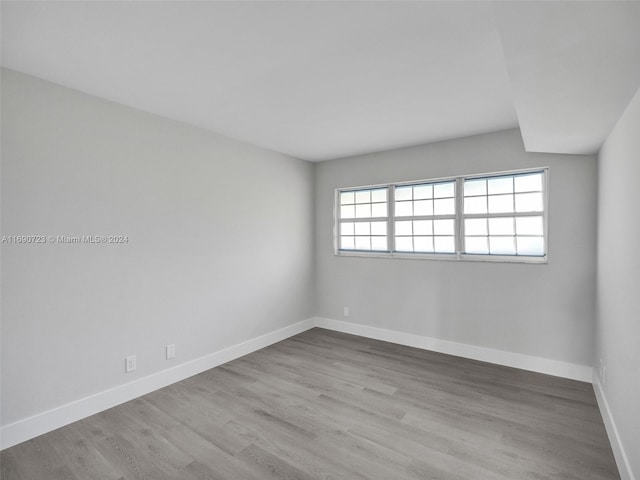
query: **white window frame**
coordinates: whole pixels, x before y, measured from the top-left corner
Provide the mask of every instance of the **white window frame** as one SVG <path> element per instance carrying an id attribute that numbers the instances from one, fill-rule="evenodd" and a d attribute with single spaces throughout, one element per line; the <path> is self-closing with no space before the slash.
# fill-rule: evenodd
<path id="1" fill-rule="evenodd" d="M 334 198 L 334 254 L 338 256 L 379 258 L 422 259 L 440 260 L 494 262 L 547 264 L 549 260 L 549 233 L 548 228 L 549 206 L 548 195 L 549 187 L 549 167 L 542 167 L 454 176 L 370 185 L 336 188 Z M 464 244 L 464 201 L 463 186 L 465 180 L 496 177 L 521 175 L 532 173 L 543 173 L 542 193 L 543 203 L 543 231 L 544 255 L 538 256 L 514 255 L 480 254 L 467 253 L 463 252 Z M 394 251 L 395 243 L 395 221 L 412 219 L 415 217 L 395 217 L 395 188 L 412 185 L 442 183 L 440 182 L 455 181 L 455 253 L 415 253 Z M 339 246 L 340 238 L 340 193 L 346 191 L 364 190 L 378 188 L 387 188 L 387 242 L 389 251 L 345 250 L 340 250 Z M 504 216 L 528 216 L 528 213 L 523 214 L 513 213 Z M 501 214 L 486 214 L 486 218 L 497 217 Z M 536 212 L 535 216 L 540 216 L 540 212 Z"/>

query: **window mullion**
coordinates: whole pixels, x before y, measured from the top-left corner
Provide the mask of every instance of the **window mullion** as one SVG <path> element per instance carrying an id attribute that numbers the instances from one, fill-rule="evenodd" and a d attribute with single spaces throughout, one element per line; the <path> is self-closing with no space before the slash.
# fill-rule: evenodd
<path id="1" fill-rule="evenodd" d="M 463 206 L 464 202 L 463 197 L 463 178 L 456 178 L 455 205 L 455 243 L 456 255 L 460 256 L 460 255 L 464 250 L 464 233 L 463 210 Z"/>
<path id="2" fill-rule="evenodd" d="M 388 223 L 387 228 L 388 244 L 388 248 L 390 252 L 395 252 L 395 185 L 389 185 L 388 190 Z"/>

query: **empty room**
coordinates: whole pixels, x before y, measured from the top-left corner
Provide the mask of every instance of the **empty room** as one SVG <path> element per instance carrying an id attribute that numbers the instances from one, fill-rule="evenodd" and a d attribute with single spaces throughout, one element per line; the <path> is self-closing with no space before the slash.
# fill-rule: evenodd
<path id="1" fill-rule="evenodd" d="M 312 480 L 640 480 L 640 1 L 0 1 L 1 35 L 0 479 L 5 480 Z"/>

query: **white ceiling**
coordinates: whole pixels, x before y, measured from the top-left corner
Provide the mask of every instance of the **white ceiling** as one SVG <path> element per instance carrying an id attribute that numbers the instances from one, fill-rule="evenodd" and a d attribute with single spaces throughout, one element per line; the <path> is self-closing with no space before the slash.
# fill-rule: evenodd
<path id="1" fill-rule="evenodd" d="M 276 151 L 309 160 L 323 160 L 511 128 L 520 125 L 528 150 L 573 153 L 595 152 L 640 85 L 640 2 L 377 2 L 185 2 L 18 2 L 2 1 L 2 65 L 126 105 L 192 124 Z"/>

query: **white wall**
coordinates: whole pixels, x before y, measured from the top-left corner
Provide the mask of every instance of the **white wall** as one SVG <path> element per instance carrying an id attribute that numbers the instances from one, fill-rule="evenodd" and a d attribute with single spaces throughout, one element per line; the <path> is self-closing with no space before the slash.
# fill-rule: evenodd
<path id="1" fill-rule="evenodd" d="M 192 127 L 118 105 L 9 70 L 2 70 L 2 235 L 129 235 L 127 245 L 2 245 L 2 426 L 154 373 L 313 316 L 314 310 L 313 237 L 313 164 L 250 146 Z M 137 353 L 138 371 L 124 375 L 124 357 Z M 164 344 L 176 343 L 177 359 L 164 360 Z"/>
<path id="2" fill-rule="evenodd" d="M 619 466 L 624 478 L 640 478 L 640 255 L 640 189 L 638 185 L 640 177 L 640 90 L 634 98 L 601 149 L 599 157 L 598 246 L 597 317 L 597 346 L 593 364 L 598 366 L 601 358 L 606 368 L 605 383 L 601 379 L 596 387 L 601 388 L 609 410 L 602 413 L 610 416 L 617 429 L 618 439 L 613 429 L 609 429 Z M 623 450 L 627 457 L 625 462 Z"/>
<path id="3" fill-rule="evenodd" d="M 596 162 L 595 157 L 525 153 L 518 130 L 491 134 L 320 163 L 316 167 L 316 222 L 317 314 L 321 317 L 348 321 L 391 330 L 587 366 L 591 366 L 594 335 L 594 314 L 596 230 Z M 333 197 L 335 188 L 525 168 L 550 166 L 549 263 L 545 265 L 339 257 L 333 253 Z M 350 306 L 350 318 L 343 318 L 343 306 Z"/>

